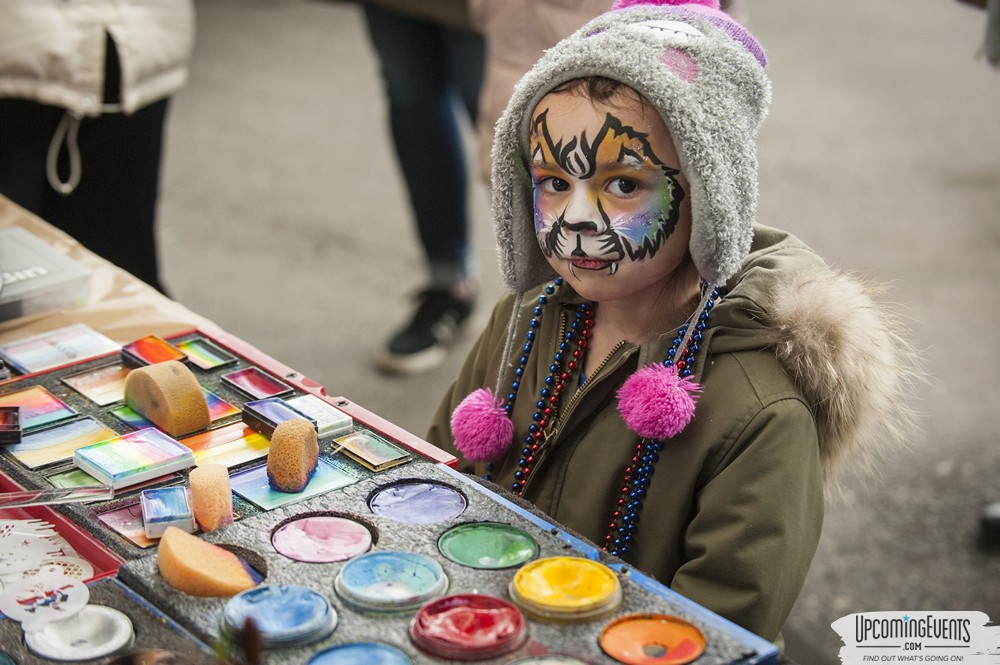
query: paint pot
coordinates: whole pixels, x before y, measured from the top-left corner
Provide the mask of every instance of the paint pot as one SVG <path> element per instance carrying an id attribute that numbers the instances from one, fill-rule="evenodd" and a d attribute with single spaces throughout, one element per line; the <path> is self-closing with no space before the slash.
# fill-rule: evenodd
<path id="1" fill-rule="evenodd" d="M 223 609 L 222 630 L 223 634 L 230 637 L 239 637 L 248 619 L 253 621 L 265 648 L 300 646 L 325 638 L 332 633 L 337 623 L 337 614 L 327 599 L 320 594 L 306 587 L 295 585 L 273 584 L 258 586 L 239 593 L 227 601 Z"/>
<path id="2" fill-rule="evenodd" d="M 165 649 L 151 648 L 131 651 L 112 660 L 108 665 L 195 665 L 192 660 L 173 651 Z"/>
<path id="3" fill-rule="evenodd" d="M 357 642 L 338 645 L 319 652 L 311 657 L 306 665 L 411 665 L 412 661 L 404 652 L 392 646 L 375 642 Z"/>
<path id="4" fill-rule="evenodd" d="M 334 587 L 337 593 L 346 604 L 361 611 L 394 612 L 414 610 L 426 602 L 444 594 L 448 587 L 448 579 L 440 564 L 432 558 L 418 553 L 395 551 L 377 551 L 360 555 L 346 563 L 335 578 Z"/>
<path id="5" fill-rule="evenodd" d="M 124 613 L 116 609 L 100 605 L 88 604 L 70 618 L 50 622 L 35 630 L 24 631 L 25 644 L 32 653 L 46 659 L 60 661 L 79 661 L 100 658 L 113 654 L 131 645 L 134 638 L 132 622 Z"/>
<path id="6" fill-rule="evenodd" d="M 292 560 L 310 563 L 324 563 L 345 561 L 369 550 L 373 543 L 372 533 L 367 526 L 349 518 L 335 515 L 316 514 L 297 518 L 286 522 L 273 532 L 271 542 L 276 551 Z"/>
<path id="7" fill-rule="evenodd" d="M 525 531 L 507 524 L 492 522 L 480 522 L 459 525 L 445 532 L 438 540 L 438 547 L 442 554 L 452 561 L 468 567 L 480 569 L 499 569 L 516 567 L 536 557 L 539 551 L 538 543 Z"/>
<path id="8" fill-rule="evenodd" d="M 558 621 L 567 622 L 592 620 L 612 612 L 622 601 L 621 585 L 614 571 L 599 562 L 577 557 L 551 557 L 536 560 L 525 565 L 515 574 L 509 585 L 509 591 L 512 598 L 530 617 L 544 621 Z"/>
<path id="9" fill-rule="evenodd" d="M 706 639 L 697 627 L 675 616 L 655 614 L 635 614 L 621 617 L 608 624 L 603 630 L 599 638 L 599 644 L 607 655 L 626 665 L 685 665 L 699 658 L 706 649 Z"/>
<path id="10" fill-rule="evenodd" d="M 414 644 L 432 656 L 448 660 L 477 660 L 497 657 L 520 648 L 528 639 L 527 624 L 521 612 L 510 602 L 496 597 L 480 594 L 459 594 L 441 598 L 428 603 L 422 607 L 411 622 L 409 632 Z"/>
<path id="11" fill-rule="evenodd" d="M 512 661 L 508 665 L 587 665 L 586 662 L 571 656 L 560 654 L 547 654 L 543 655 L 530 656 Z"/>
<path id="12" fill-rule="evenodd" d="M 373 513 L 396 521 L 411 524 L 428 524 L 446 521 L 463 513 L 467 506 L 466 498 L 461 492 L 445 484 L 421 480 L 409 479 L 390 484 L 378 489 L 369 497 L 368 504 Z"/>

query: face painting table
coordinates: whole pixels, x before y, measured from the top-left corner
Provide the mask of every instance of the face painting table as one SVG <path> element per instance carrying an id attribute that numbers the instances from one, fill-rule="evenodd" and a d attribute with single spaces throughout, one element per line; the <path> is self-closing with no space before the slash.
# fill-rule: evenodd
<path id="1" fill-rule="evenodd" d="M 145 537 L 140 497 L 144 489 L 187 486 L 188 467 L 119 489 L 111 499 L 0 510 L 0 576 L 6 558 L 58 546 L 72 549 L 76 583 L 23 594 L 22 617 L 0 617 L 0 663 L 117 662 L 215 663 L 220 648 L 239 649 L 250 616 L 268 647 L 263 662 L 279 664 L 491 662 L 495 663 L 697 663 L 701 665 L 779 663 L 778 648 L 688 600 L 584 540 L 499 487 L 455 472 L 455 458 L 345 397 L 329 397 L 322 386 L 102 261 L 69 238 L 0 197 L 0 226 L 23 227 L 92 271 L 87 304 L 0 322 L 0 344 L 83 323 L 121 345 L 153 336 L 182 351 L 210 406 L 212 425 L 180 440 L 200 463 L 226 464 L 234 492 L 235 523 L 197 536 L 238 555 L 260 580 L 258 586 L 233 598 L 195 597 L 172 588 L 158 572 L 157 539 Z M 72 462 L 72 445 L 88 439 L 129 435 L 150 425 L 121 402 L 121 385 L 130 367 L 121 351 L 109 351 L 0 381 L 0 406 L 14 404 L 27 416 L 20 444 L 0 446 L 0 492 L 65 488 L 91 483 Z M 269 400 L 300 407 L 306 414 L 329 408 L 349 418 L 347 426 L 321 437 L 319 468 L 301 494 L 270 491 L 264 472 L 269 438 L 247 424 L 260 428 Z M 101 624 L 86 634 L 40 628 L 24 616 L 57 613 L 79 599 L 83 585 L 90 614 L 80 613 L 74 631 Z M 24 525 L 46 545 L 29 551 L 4 536 L 4 525 Z M 7 585 L 25 585 L 8 574 Z"/>

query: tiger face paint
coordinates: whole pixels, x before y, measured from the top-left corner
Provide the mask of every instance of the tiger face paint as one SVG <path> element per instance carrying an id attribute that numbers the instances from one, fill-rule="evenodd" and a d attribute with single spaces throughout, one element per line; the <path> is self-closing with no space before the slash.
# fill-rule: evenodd
<path id="1" fill-rule="evenodd" d="M 691 215 L 676 151 L 668 129 L 653 107 L 628 92 L 617 93 L 608 103 L 596 102 L 573 90 L 547 94 L 536 107 L 531 124 L 529 166 L 534 186 L 534 226 L 540 247 L 554 269 L 566 278 L 586 284 L 611 277 L 626 283 L 620 286 L 630 288 L 633 278 L 647 281 L 665 277 L 686 257 Z"/>

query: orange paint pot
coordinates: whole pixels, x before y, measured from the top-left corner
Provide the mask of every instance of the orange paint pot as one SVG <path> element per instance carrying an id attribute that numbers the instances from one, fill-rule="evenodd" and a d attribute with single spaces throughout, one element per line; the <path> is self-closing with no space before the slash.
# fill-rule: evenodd
<path id="1" fill-rule="evenodd" d="M 685 665 L 694 661 L 704 653 L 706 646 L 706 639 L 699 629 L 690 623 L 674 616 L 655 614 L 634 614 L 621 617 L 608 624 L 601 633 L 599 640 L 600 647 L 609 656 L 626 665 Z"/>

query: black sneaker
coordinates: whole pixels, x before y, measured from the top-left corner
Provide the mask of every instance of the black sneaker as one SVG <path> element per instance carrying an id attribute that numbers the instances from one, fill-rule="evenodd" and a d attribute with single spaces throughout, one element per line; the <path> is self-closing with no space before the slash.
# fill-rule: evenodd
<path id="1" fill-rule="evenodd" d="M 376 362 L 382 370 L 399 373 L 416 373 L 432 369 L 443 362 L 447 354 L 447 349 L 464 321 L 470 316 L 474 306 L 474 299 L 460 300 L 447 291 L 428 289 L 417 295 L 419 305 L 410 323 L 390 339 L 385 350 L 377 355 Z"/>

